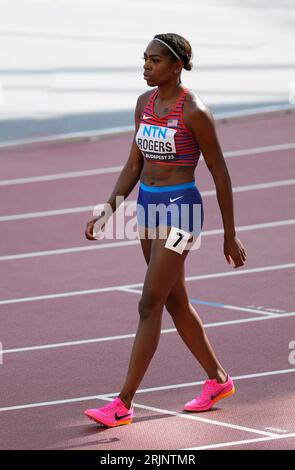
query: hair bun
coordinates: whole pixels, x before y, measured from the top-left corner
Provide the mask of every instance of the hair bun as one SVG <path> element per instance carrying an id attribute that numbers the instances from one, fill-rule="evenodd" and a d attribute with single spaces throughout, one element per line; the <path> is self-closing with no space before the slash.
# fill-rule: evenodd
<path id="1" fill-rule="evenodd" d="M 191 60 L 188 60 L 190 61 L 184 63 L 184 69 L 188 71 L 192 70 L 193 66 L 193 64 Z"/>

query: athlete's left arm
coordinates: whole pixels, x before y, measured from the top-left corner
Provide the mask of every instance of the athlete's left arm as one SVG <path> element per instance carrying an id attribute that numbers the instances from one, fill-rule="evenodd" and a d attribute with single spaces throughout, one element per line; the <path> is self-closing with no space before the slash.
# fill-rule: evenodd
<path id="1" fill-rule="evenodd" d="M 205 162 L 213 178 L 216 188 L 217 197 L 222 217 L 224 229 L 224 254 L 229 264 L 233 260 L 235 268 L 244 265 L 246 258 L 246 252 L 241 242 L 236 235 L 234 220 L 234 206 L 231 180 L 218 138 L 212 113 L 200 99 L 197 98 L 190 101 L 186 115 L 187 122 L 197 141 L 200 146 Z"/>

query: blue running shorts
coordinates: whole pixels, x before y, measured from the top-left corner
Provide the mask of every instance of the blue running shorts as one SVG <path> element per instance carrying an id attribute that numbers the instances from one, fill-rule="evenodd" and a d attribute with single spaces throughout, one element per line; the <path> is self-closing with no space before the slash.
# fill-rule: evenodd
<path id="1" fill-rule="evenodd" d="M 195 237 L 200 235 L 203 225 L 204 219 L 203 200 L 194 180 L 190 182 L 167 186 L 150 186 L 140 182 L 139 191 L 137 201 L 137 220 L 138 226 L 153 229 L 161 225 L 175 227 L 190 233 Z"/>

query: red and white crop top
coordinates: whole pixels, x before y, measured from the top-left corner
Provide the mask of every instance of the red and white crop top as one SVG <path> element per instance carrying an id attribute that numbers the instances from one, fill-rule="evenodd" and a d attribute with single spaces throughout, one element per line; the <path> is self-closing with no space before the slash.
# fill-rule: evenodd
<path id="1" fill-rule="evenodd" d="M 140 126 L 136 135 L 136 142 L 138 147 L 146 160 L 155 163 L 179 166 L 192 166 L 197 164 L 201 153 L 200 148 L 192 132 L 188 130 L 183 121 L 183 103 L 186 95 L 189 90 L 185 88 L 170 113 L 160 118 L 154 114 L 154 101 L 158 94 L 158 88 L 152 93 L 146 105 L 139 121 Z"/>

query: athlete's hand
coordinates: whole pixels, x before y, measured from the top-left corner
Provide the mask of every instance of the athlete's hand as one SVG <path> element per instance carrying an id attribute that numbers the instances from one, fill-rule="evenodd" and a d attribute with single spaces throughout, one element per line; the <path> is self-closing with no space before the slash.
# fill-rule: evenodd
<path id="1" fill-rule="evenodd" d="M 236 268 L 244 265 L 245 263 L 247 254 L 240 240 L 235 236 L 231 237 L 224 237 L 224 254 L 226 259 L 229 265 L 230 264 L 232 260 L 235 266 L 233 267 Z"/>
<path id="2" fill-rule="evenodd" d="M 85 231 L 85 235 L 88 240 L 93 240 L 97 241 L 97 238 L 94 238 L 93 233 L 93 229 L 96 222 L 101 219 L 104 218 L 104 215 L 100 215 L 100 216 L 94 219 L 93 219 L 87 223 L 86 229 Z M 102 228 L 103 231 L 104 226 L 104 224 L 101 228 Z"/>

